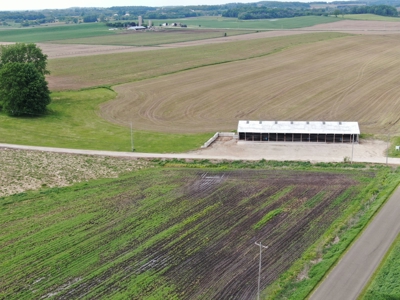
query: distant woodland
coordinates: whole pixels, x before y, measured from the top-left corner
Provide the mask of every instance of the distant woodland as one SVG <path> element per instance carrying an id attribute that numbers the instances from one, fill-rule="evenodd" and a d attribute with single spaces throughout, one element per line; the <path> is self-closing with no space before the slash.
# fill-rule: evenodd
<path id="1" fill-rule="evenodd" d="M 256 3 L 232 3 L 220 5 L 176 6 L 159 7 L 139 6 L 120 6 L 105 8 L 80 8 L 58 9 L 50 9 L 35 11 L 0 11 L 0 25 L 6 26 L 10 23 L 26 26 L 38 25 L 46 23 L 61 22 L 69 23 L 110 22 L 133 20 L 140 16 L 144 19 L 168 19 L 207 16 L 215 16 L 232 17 L 245 20 L 250 19 L 285 18 L 313 15 L 326 16 L 334 14 L 339 10 L 341 14 L 361 14 L 370 13 L 385 16 L 397 17 L 398 13 L 396 7 L 400 7 L 400 0 L 378 0 L 374 1 L 345 1 L 304 3 L 300 2 L 261 1 Z"/>

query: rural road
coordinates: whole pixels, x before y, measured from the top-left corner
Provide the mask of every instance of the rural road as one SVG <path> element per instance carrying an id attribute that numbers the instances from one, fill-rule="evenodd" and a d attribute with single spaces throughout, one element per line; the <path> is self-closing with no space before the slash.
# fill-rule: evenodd
<path id="1" fill-rule="evenodd" d="M 49 152 L 94 155 L 117 157 L 133 158 L 188 159 L 231 160 L 261 160 L 261 159 L 282 161 L 289 160 L 317 162 L 343 162 L 343 156 L 350 156 L 351 150 L 351 145 L 341 144 L 317 144 L 305 145 L 281 143 L 267 143 L 237 142 L 231 141 L 227 143 L 216 142 L 210 147 L 206 149 L 197 150 L 185 153 L 149 153 L 89 150 L 62 148 L 34 146 L 20 145 L 0 143 L 0 148 L 29 150 Z M 364 154 L 370 149 L 379 148 L 381 143 L 373 143 L 365 142 L 364 146 L 360 144 L 354 146 L 355 149 L 354 162 L 378 163 L 385 164 L 386 158 L 378 152 L 371 152 Z M 389 165 L 400 165 L 400 158 L 389 158 Z"/>
<path id="2" fill-rule="evenodd" d="M 399 220 L 400 212 L 400 186 L 394 193 L 368 226 L 326 278 L 309 299 L 312 300 L 349 300 L 356 299 L 359 295 L 378 266 L 395 239 L 400 232 L 400 224 Z"/>

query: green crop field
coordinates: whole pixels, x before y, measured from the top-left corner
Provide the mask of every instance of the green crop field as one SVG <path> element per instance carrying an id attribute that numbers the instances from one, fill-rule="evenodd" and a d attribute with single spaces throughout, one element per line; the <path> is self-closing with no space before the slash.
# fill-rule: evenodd
<path id="1" fill-rule="evenodd" d="M 358 20 L 377 21 L 397 22 L 399 22 L 400 20 L 400 18 L 396 17 L 378 16 L 380 15 L 370 14 L 345 14 L 344 17 L 344 19 Z"/>
<path id="2" fill-rule="evenodd" d="M 107 26 L 102 23 L 91 23 L 87 24 L 66 25 L 50 26 L 43 25 L 39 27 L 15 29 L 4 29 L 0 30 L 0 42 L 13 42 L 36 43 L 54 41 L 76 38 L 84 38 L 109 35 L 111 36 L 117 34 L 113 31 L 109 31 Z"/>
<path id="3" fill-rule="evenodd" d="M 0 112 L 0 142 L 30 145 L 84 149 L 110 150 L 121 151 L 131 151 L 131 141 L 129 125 L 125 127 L 112 124 L 99 117 L 97 113 L 100 104 L 115 97 L 115 92 L 107 89 L 97 89 L 75 92 L 52 93 L 52 102 L 48 107 L 50 112 L 45 116 L 36 116 L 21 118 L 12 118 Z M 182 152 L 198 148 L 211 137 L 213 133 L 208 133 L 188 135 L 169 134 L 141 131 L 134 131 L 134 145 L 136 150 L 142 152 Z"/>
<path id="4" fill-rule="evenodd" d="M 142 32 L 126 31 L 118 32 L 118 34 L 112 35 L 74 39 L 67 39 L 57 42 L 64 44 L 79 44 L 102 45 L 113 45 L 136 46 L 148 46 L 173 43 L 191 41 L 238 35 L 256 32 L 249 30 L 205 30 L 175 29 L 166 29 L 168 30 L 156 31 L 148 31 Z"/>
<path id="5" fill-rule="evenodd" d="M 298 300 L 305 297 L 358 233 L 368 219 L 386 198 L 398 178 L 390 168 L 370 168 L 360 165 L 353 165 L 356 169 L 342 169 L 331 164 L 320 164 L 314 167 L 306 163 L 285 163 L 263 162 L 243 164 L 239 162 L 213 165 L 206 162 L 182 163 L 177 161 L 159 162 L 163 166 L 134 172 L 118 179 L 93 181 L 64 188 L 45 189 L 0 198 L 0 239 L 2 247 L 0 254 L 0 298 L 9 299 L 55 298 L 60 299 L 205 299 L 227 299 L 234 296 L 237 300 L 254 298 L 257 290 L 258 248 L 253 244 L 257 241 L 269 246 L 267 255 L 263 256 L 261 288 L 269 287 L 269 298 L 281 299 L 294 294 Z M 307 275 L 299 279 L 298 275 L 308 263 Z M 365 205 L 372 195 L 378 196 L 371 206 Z M 256 169 L 241 169 L 246 166 Z"/>
<path id="6" fill-rule="evenodd" d="M 319 24 L 329 23 L 339 21 L 339 18 L 330 17 L 308 16 L 300 17 L 276 19 L 243 20 L 239 20 L 236 18 L 210 17 L 187 18 L 179 19 L 157 20 L 152 20 L 155 25 L 161 24 L 167 22 L 167 23 L 178 22 L 188 25 L 189 28 L 210 28 L 233 29 L 244 29 L 267 30 L 300 28 L 312 26 Z"/>

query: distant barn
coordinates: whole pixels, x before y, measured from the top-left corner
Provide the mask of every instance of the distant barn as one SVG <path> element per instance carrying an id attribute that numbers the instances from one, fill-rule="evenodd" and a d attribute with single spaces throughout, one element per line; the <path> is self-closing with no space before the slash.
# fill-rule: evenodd
<path id="1" fill-rule="evenodd" d="M 310 142 L 333 143 L 345 143 L 358 142 L 360 133 L 358 122 L 341 122 L 337 121 L 333 122 L 315 121 L 250 121 L 240 120 L 238 126 L 238 136 L 239 140 L 250 141 L 279 142 Z"/>

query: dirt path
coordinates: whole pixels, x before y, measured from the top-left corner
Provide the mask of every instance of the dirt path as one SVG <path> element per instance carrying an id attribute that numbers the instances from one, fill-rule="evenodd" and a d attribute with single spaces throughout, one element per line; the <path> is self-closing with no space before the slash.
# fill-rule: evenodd
<path id="1" fill-rule="evenodd" d="M 397 236 L 400 232 L 400 222 L 398 222 L 400 211 L 400 187 L 396 191 L 375 217 L 356 242 L 352 245 L 350 249 L 329 274 L 316 291 L 310 297 L 311 300 L 328 300 L 345 299 L 349 300 L 357 298 L 372 275 Z"/>
<path id="2" fill-rule="evenodd" d="M 33 150 L 51 152 L 96 155 L 115 157 L 148 158 L 164 158 L 169 159 L 173 158 L 184 159 L 234 160 L 261 160 L 261 159 L 282 161 L 287 160 L 293 160 L 317 162 L 343 162 L 345 156 L 351 158 L 351 145 L 343 144 L 322 144 L 278 143 L 237 142 L 233 140 L 230 141 L 214 143 L 210 148 L 184 153 L 151 153 L 125 152 L 90 150 L 45 147 L 7 144 L 0 144 L 0 148 Z M 386 161 L 383 152 L 385 148 L 385 143 L 381 141 L 369 141 L 362 144 L 354 145 L 354 162 L 385 163 Z M 400 165 L 400 158 L 389 158 L 389 164 L 394 165 Z"/>

